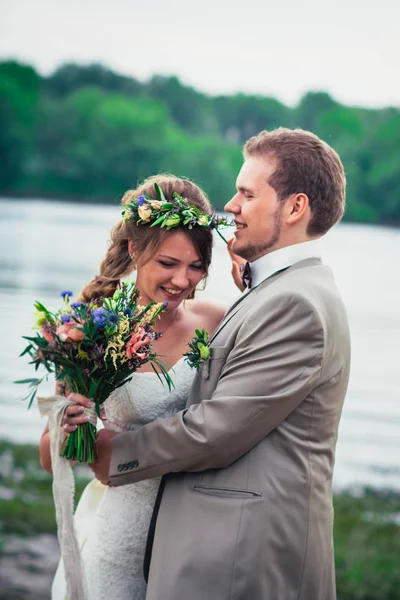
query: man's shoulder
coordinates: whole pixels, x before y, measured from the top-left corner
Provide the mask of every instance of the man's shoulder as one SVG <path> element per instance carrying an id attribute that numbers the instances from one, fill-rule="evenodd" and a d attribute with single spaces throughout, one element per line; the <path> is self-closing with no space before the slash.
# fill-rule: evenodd
<path id="1" fill-rule="evenodd" d="M 318 258 L 309 258 L 298 262 L 291 266 L 275 274 L 261 283 L 258 288 L 260 294 L 280 294 L 285 293 L 292 294 L 296 292 L 302 294 L 306 294 L 310 289 L 324 287 L 336 287 L 333 275 L 332 270 Z"/>
<path id="2" fill-rule="evenodd" d="M 313 305 L 315 296 L 320 293 L 330 295 L 336 288 L 332 271 L 318 259 L 308 259 L 280 271 L 263 281 L 253 290 L 249 296 L 248 302 L 252 309 L 259 310 L 265 310 L 265 305 L 271 303 L 286 301 L 287 298 L 291 299 L 293 303 L 303 300 L 307 303 L 309 300 Z"/>
<path id="3" fill-rule="evenodd" d="M 279 273 L 274 277 L 261 283 L 255 296 L 252 309 L 258 312 L 270 311 L 270 307 L 277 305 L 285 306 L 287 310 L 296 306 L 301 310 L 313 313 L 323 322 L 339 314 L 345 315 L 346 311 L 341 294 L 336 285 L 332 270 L 319 259 L 306 259 Z"/>

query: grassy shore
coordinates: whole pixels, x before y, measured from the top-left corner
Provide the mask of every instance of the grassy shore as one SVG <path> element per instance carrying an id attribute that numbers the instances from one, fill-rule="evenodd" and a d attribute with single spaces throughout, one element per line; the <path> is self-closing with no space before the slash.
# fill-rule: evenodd
<path id="1" fill-rule="evenodd" d="M 5 583 L 6 598 L 17 600 L 44 599 L 49 597 L 48 591 L 57 556 L 54 550 L 56 532 L 51 484 L 51 477 L 40 468 L 37 447 L 30 445 L 16 445 L 0 441 L 0 555 L 8 566 L 8 573 L 0 572 L 0 577 Z M 338 600 L 400 600 L 400 494 L 388 491 L 367 490 L 356 496 L 348 492 L 343 492 L 334 496 L 335 516 L 334 529 Z M 92 474 L 87 467 L 80 467 L 76 473 L 76 500 Z M 53 563 L 45 569 L 40 561 L 34 559 L 35 547 L 40 547 L 43 554 L 43 565 L 48 564 L 46 552 L 54 558 Z M 43 569 L 45 571 L 41 579 L 41 586 L 29 584 Z M 27 567 L 26 560 L 27 551 L 31 559 Z M 28 583 L 25 587 L 21 583 Z"/>

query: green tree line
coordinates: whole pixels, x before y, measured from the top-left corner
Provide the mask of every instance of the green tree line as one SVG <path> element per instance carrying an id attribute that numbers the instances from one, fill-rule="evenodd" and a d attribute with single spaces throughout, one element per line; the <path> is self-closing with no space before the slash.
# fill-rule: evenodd
<path id="1" fill-rule="evenodd" d="M 9 61 L 0 63 L 0 193 L 4 196 L 41 196 L 103 202 L 117 201 L 124 192 L 149 175 L 160 172 L 170 172 L 193 179 L 205 189 L 214 205 L 220 210 L 233 193 L 235 180 L 242 161 L 241 148 L 244 141 L 261 130 L 280 126 L 299 127 L 313 131 L 338 151 L 344 163 L 348 181 L 347 208 L 345 218 L 350 221 L 400 225 L 400 107 L 376 109 L 343 106 L 325 92 L 307 92 L 296 107 L 289 107 L 274 98 L 255 95 L 210 96 L 181 83 L 178 78 L 155 75 L 145 82 L 121 75 L 97 64 L 86 66 L 66 63 L 48 77 L 42 76 L 31 66 Z"/>

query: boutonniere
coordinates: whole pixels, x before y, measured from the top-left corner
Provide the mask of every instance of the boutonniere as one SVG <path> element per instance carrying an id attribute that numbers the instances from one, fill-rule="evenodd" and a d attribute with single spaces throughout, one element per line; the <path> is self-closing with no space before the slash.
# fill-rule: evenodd
<path id="1" fill-rule="evenodd" d="M 209 344 L 209 336 L 208 332 L 203 329 L 201 330 L 195 329 L 195 335 L 192 339 L 188 344 L 191 351 L 183 354 L 185 359 L 188 363 L 191 368 L 198 370 L 200 366 L 201 361 L 207 361 L 210 355 Z"/>

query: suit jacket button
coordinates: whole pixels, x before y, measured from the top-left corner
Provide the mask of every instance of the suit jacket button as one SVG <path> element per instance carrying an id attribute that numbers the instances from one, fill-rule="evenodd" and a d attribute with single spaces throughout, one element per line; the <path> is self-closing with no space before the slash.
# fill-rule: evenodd
<path id="1" fill-rule="evenodd" d="M 121 464 L 120 463 L 117 467 L 117 471 L 119 472 L 123 471 L 123 465 Z"/>
<path id="2" fill-rule="evenodd" d="M 136 460 L 134 461 L 132 461 L 131 466 L 131 468 L 137 468 L 139 466 L 139 462 Z"/>

